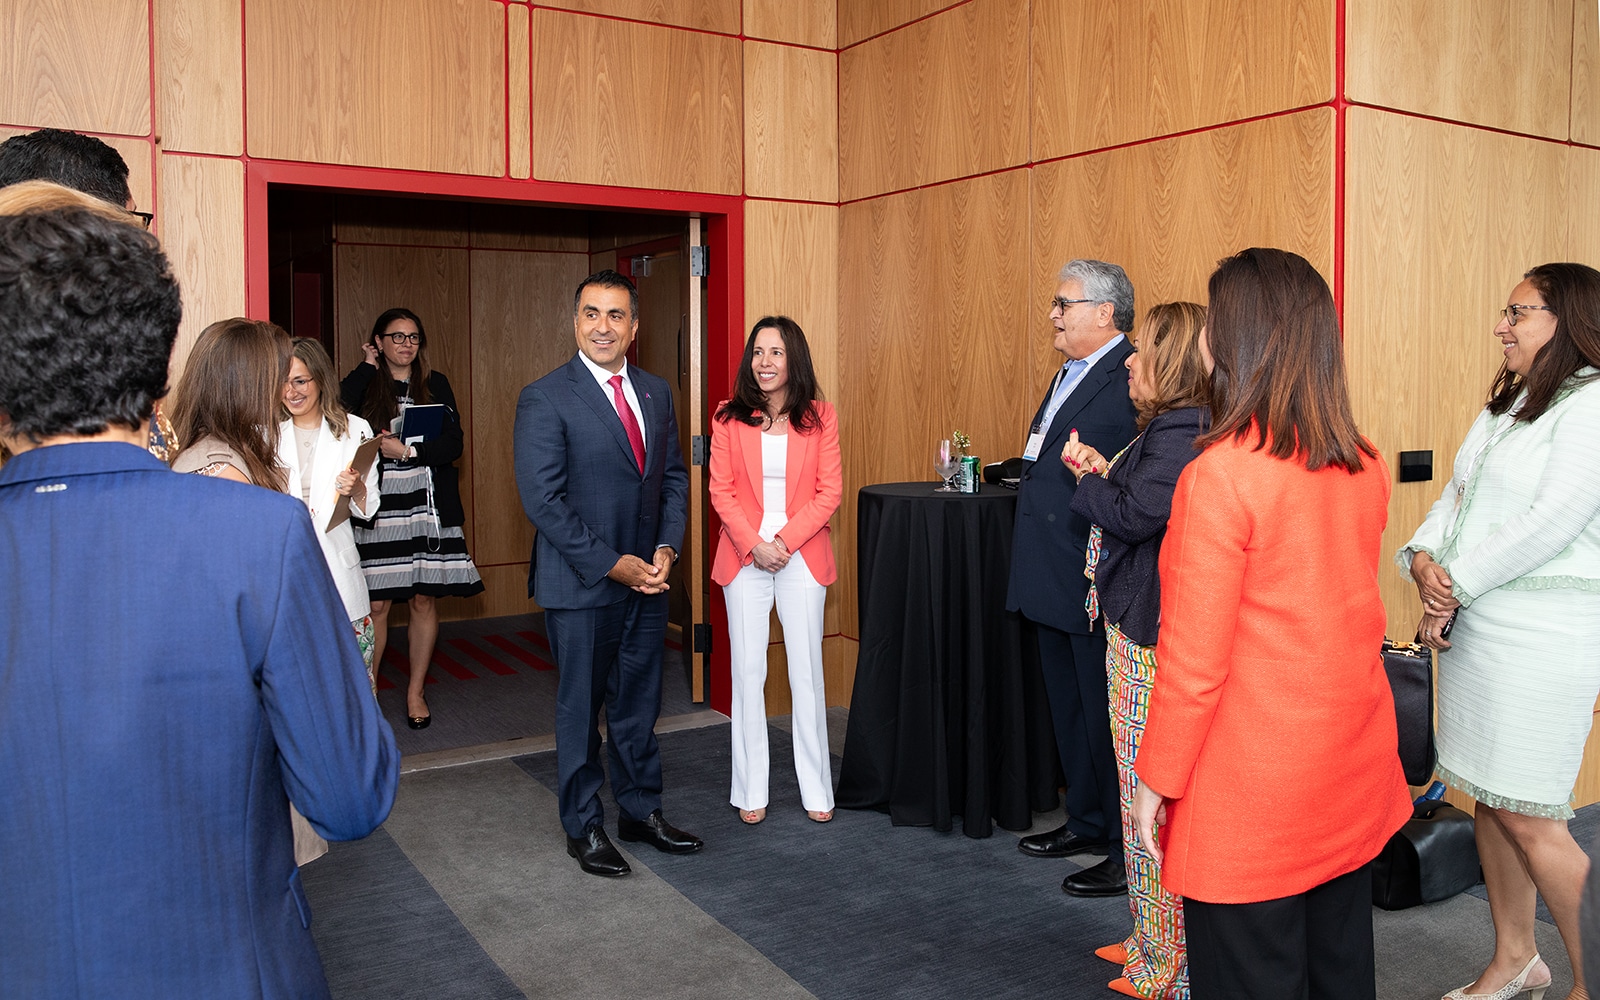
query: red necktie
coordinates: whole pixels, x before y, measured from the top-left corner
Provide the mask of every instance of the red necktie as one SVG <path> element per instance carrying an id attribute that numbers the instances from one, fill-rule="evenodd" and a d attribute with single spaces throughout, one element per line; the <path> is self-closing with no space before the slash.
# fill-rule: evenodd
<path id="1" fill-rule="evenodd" d="M 645 450 L 642 432 L 632 410 L 625 397 L 622 387 L 623 377 L 615 374 L 607 382 L 613 389 L 615 405 L 632 449 L 641 474 L 644 472 Z"/>

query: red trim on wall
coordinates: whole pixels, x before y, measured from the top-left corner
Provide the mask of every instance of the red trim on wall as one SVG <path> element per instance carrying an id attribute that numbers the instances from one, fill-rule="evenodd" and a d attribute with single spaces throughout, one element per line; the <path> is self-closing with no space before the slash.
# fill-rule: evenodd
<path id="1" fill-rule="evenodd" d="M 842 52 L 893 33 L 902 29 L 936 17 L 958 7 L 971 3 L 973 0 L 959 0 L 936 10 L 846 45 L 840 47 L 839 51 Z M 841 4 L 851 0 L 840 0 Z"/>
<path id="2" fill-rule="evenodd" d="M 1332 105 L 1335 111 L 1333 258 L 1332 293 L 1343 334 L 1346 237 L 1346 154 L 1348 102 L 1346 98 L 1346 0 L 1336 0 L 1334 33 L 1335 45 L 1334 57 L 1335 89 Z"/>

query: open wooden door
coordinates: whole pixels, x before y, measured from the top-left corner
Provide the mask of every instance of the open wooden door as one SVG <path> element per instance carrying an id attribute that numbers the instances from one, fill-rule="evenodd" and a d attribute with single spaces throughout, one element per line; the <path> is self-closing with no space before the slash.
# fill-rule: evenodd
<path id="1" fill-rule="evenodd" d="M 689 472 L 688 521 L 680 557 L 671 577 L 669 620 L 684 651 L 683 661 L 694 702 L 706 702 L 709 655 L 703 651 L 708 643 L 709 550 L 707 544 L 707 515 L 709 505 L 704 466 L 708 439 L 704 340 L 706 301 L 703 270 L 695 265 L 696 249 L 703 247 L 704 223 L 700 218 L 689 218 L 683 237 L 618 248 L 617 269 L 633 279 L 640 292 L 639 329 L 634 358 L 643 369 L 673 382 L 681 450 Z"/>

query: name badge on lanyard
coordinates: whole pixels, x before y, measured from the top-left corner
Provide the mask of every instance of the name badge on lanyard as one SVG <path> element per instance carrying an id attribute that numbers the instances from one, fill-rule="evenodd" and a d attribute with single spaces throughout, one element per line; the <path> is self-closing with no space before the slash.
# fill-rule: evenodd
<path id="1" fill-rule="evenodd" d="M 1047 428 L 1042 417 L 1031 427 L 1023 455 L 1024 460 L 1031 461 L 1037 461 L 1042 449 Z M 1047 399 L 1053 399 L 1055 392 L 1065 377 L 1065 368 L 1058 371 L 1056 378 L 1052 380 L 1051 388 Z M 1046 402 L 1046 413 L 1050 403 Z"/>
<path id="2" fill-rule="evenodd" d="M 1030 434 L 1022 457 L 1028 461 L 1037 461 L 1044 442 L 1044 431 L 1035 429 Z"/>

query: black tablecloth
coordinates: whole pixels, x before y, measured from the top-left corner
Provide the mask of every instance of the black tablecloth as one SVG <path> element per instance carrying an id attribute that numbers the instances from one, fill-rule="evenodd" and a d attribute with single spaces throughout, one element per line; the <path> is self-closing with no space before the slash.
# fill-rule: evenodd
<path id="1" fill-rule="evenodd" d="M 841 807 L 887 809 L 894 825 L 929 825 L 948 832 L 957 813 L 968 837 L 989 837 L 994 822 L 1011 831 L 1030 828 L 1033 812 L 1056 808 L 1060 769 L 1031 626 L 1005 606 L 1016 497 L 1012 491 L 989 485 L 978 495 L 938 493 L 934 482 L 872 485 L 860 490 L 858 508 L 859 653 L 836 802 Z"/>

